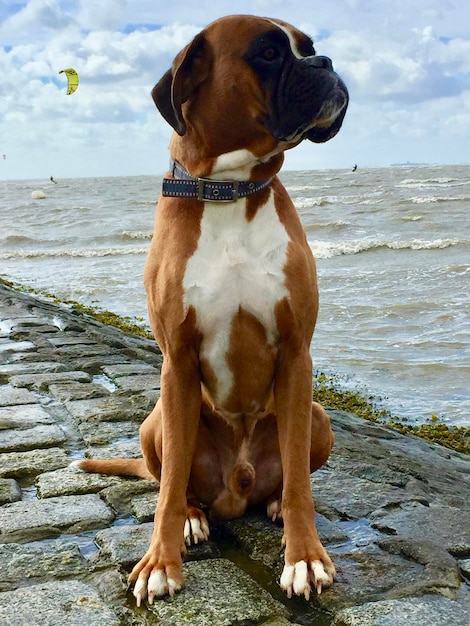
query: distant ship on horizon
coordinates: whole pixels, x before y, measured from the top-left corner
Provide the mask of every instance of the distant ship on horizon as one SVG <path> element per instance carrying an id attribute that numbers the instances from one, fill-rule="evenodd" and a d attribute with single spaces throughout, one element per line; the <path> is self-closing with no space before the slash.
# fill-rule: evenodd
<path id="1" fill-rule="evenodd" d="M 392 163 L 391 166 L 422 166 L 429 165 L 429 163 L 421 162 L 414 162 L 406 161 L 408 162 L 398 163 Z"/>

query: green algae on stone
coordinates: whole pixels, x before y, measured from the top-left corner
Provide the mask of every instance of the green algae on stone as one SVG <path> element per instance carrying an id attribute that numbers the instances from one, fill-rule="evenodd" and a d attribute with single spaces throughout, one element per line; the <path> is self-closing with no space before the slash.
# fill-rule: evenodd
<path id="1" fill-rule="evenodd" d="M 470 454 L 470 428 L 448 425 L 434 414 L 423 424 L 407 424 L 407 419 L 392 415 L 390 411 L 384 408 L 378 408 L 377 404 L 383 398 L 364 395 L 357 391 L 338 389 L 338 379 L 321 372 L 316 372 L 314 384 L 314 399 L 325 407 L 338 410 L 342 410 L 359 416 L 371 421 L 384 424 L 395 429 L 404 434 L 414 435 L 432 443 L 436 443 L 453 450 L 466 454 Z"/>
<path id="2" fill-rule="evenodd" d="M 143 319 L 136 319 L 126 316 L 121 316 L 117 314 L 101 308 L 83 304 L 74 300 L 66 299 L 61 300 L 55 295 L 45 290 L 37 289 L 20 284 L 16 284 L 12 282 L 0 277 L 0 283 L 12 289 L 22 292 L 43 297 L 57 304 L 61 304 L 70 307 L 72 311 L 88 316 L 106 325 L 115 327 L 125 332 L 146 338 L 153 338 L 152 333 L 142 325 Z"/>

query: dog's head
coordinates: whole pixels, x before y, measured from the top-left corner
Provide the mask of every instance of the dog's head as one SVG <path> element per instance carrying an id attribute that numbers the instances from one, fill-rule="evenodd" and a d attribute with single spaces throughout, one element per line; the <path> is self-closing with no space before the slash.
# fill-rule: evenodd
<path id="1" fill-rule="evenodd" d="M 311 39 L 295 28 L 279 20 L 249 16 L 229 16 L 218 20 L 207 27 L 183 50 L 177 55 L 172 67 L 153 89 L 152 96 L 159 111 L 180 136 L 197 133 L 200 144 L 207 144 L 213 156 L 243 148 L 251 150 L 254 154 L 273 153 L 277 144 L 283 149 L 291 147 L 306 139 L 316 142 L 324 142 L 334 137 L 341 127 L 348 103 L 348 92 L 343 82 L 333 70 L 332 62 L 327 57 L 317 56 Z"/>

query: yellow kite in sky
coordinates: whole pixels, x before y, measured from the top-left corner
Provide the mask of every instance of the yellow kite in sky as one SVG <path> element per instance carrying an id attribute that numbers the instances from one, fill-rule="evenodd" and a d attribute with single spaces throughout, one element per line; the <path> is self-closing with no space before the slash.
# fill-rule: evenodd
<path id="1" fill-rule="evenodd" d="M 68 80 L 68 84 L 67 95 L 74 93 L 78 87 L 79 83 L 79 78 L 76 70 L 72 68 L 68 68 L 60 71 L 59 74 L 64 73 L 66 74 Z"/>

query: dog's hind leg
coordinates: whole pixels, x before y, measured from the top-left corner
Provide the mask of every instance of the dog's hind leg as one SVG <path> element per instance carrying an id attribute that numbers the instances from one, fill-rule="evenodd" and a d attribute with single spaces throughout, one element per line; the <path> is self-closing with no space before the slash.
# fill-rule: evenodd
<path id="1" fill-rule="evenodd" d="M 328 459 L 335 442 L 335 437 L 330 424 L 330 419 L 324 408 L 318 402 L 312 402 L 312 409 L 311 441 L 310 454 L 310 472 L 312 473 L 325 464 Z"/>
<path id="2" fill-rule="evenodd" d="M 319 404 L 313 401 L 312 406 L 311 440 L 310 447 L 310 472 L 312 473 L 325 464 L 328 459 L 334 444 L 335 438 L 330 425 L 330 419 L 324 408 Z M 282 519 L 282 477 L 280 484 L 266 500 L 266 505 L 267 515 L 273 522 Z M 273 459 L 270 460 L 272 466 L 269 472 L 265 466 L 260 472 L 256 466 L 257 475 L 275 475 Z M 263 457 L 263 463 L 268 462 L 269 458 L 265 454 Z M 273 434 L 272 426 L 269 435 L 270 439 Z M 264 447 L 270 449 L 265 443 Z M 279 455 L 279 449 L 275 450 Z"/>

